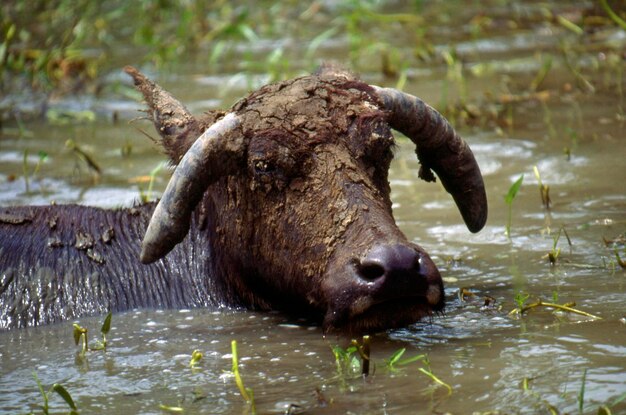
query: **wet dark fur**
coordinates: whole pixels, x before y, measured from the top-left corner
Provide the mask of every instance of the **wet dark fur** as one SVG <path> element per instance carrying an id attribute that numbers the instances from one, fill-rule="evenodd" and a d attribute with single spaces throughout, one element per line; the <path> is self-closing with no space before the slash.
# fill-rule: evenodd
<path id="1" fill-rule="evenodd" d="M 24 221 L 20 224 L 12 224 L 0 221 L 0 328 L 26 327 L 112 311 L 123 311 L 141 307 L 158 308 L 187 308 L 239 304 L 238 299 L 230 296 L 226 286 L 217 278 L 213 278 L 213 252 L 206 240 L 210 234 L 198 224 L 199 215 L 195 215 L 190 233 L 184 242 L 175 248 L 167 258 L 150 265 L 143 265 L 137 260 L 140 249 L 140 242 L 155 205 L 151 203 L 133 208 L 110 210 L 74 205 L 2 208 L 0 213 L 8 212 Z"/>

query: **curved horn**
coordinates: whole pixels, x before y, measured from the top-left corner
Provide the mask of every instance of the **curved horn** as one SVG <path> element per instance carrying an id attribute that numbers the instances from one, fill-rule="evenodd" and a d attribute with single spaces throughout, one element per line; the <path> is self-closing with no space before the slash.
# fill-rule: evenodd
<path id="1" fill-rule="evenodd" d="M 482 176 L 478 165 L 470 148 L 441 114 L 418 98 L 394 89 L 372 86 L 389 114 L 390 126 L 409 137 L 416 145 L 416 152 L 421 165 L 419 177 L 427 181 L 435 181 L 431 169 L 435 171 L 445 188 L 453 197 L 469 230 L 474 233 L 480 231 L 486 223 L 488 211 L 487 200 Z"/>
<path id="2" fill-rule="evenodd" d="M 177 244 L 182 241 L 188 232 L 191 213 L 201 199 L 207 187 L 218 179 L 235 171 L 238 159 L 243 156 L 244 138 L 239 128 L 241 121 L 235 113 L 229 113 L 204 132 L 195 142 L 183 157 L 174 172 L 158 205 L 153 214 L 143 239 L 140 260 L 145 264 L 153 262 L 163 257 Z"/>

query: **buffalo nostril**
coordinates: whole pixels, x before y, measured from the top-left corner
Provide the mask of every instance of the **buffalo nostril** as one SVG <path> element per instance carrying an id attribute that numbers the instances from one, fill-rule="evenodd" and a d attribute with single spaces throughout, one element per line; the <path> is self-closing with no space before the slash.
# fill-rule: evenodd
<path id="1" fill-rule="evenodd" d="M 382 265 L 375 262 L 367 261 L 363 261 L 358 267 L 358 272 L 360 277 L 366 280 L 372 281 L 382 277 L 385 275 L 385 269 Z"/>
<path id="2" fill-rule="evenodd" d="M 397 245 L 379 245 L 374 247 L 361 261 L 357 263 L 357 271 L 359 276 L 368 281 L 372 281 L 390 275 L 412 274 L 419 270 L 419 264 L 420 256 L 417 251 L 405 245 L 395 244 Z"/>

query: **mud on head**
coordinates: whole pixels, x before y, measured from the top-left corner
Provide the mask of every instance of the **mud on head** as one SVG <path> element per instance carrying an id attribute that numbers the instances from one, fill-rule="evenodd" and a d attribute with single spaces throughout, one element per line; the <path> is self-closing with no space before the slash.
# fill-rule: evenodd
<path id="1" fill-rule="evenodd" d="M 443 308 L 443 283 L 436 267 L 422 247 L 409 242 L 393 221 L 387 176 L 394 143 L 391 128 L 399 129 L 415 142 L 425 177 L 434 169 L 454 197 L 468 226 L 474 231 L 482 227 L 486 218 L 486 201 L 479 169 L 469 149 L 436 111 L 420 106 L 417 98 L 364 84 L 350 75 L 337 73 L 334 67 L 332 73 L 322 73 L 266 86 L 235 104 L 229 113 L 204 132 L 182 158 L 154 214 L 143 242 L 142 261 L 149 262 L 160 259 L 187 234 L 190 214 L 200 201 L 211 213 L 215 229 L 213 245 L 220 247 L 230 283 L 246 304 L 263 308 L 282 309 L 317 317 L 326 330 L 368 332 L 407 325 Z M 445 169 L 461 169 L 463 175 Z"/>

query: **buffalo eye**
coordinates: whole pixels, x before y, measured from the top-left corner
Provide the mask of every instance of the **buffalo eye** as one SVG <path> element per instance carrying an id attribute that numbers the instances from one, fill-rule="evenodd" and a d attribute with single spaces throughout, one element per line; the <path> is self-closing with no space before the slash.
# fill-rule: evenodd
<path id="1" fill-rule="evenodd" d="M 258 160 L 254 162 L 254 168 L 256 173 L 269 173 L 273 171 L 274 171 L 274 165 L 269 162 L 265 160 Z"/>

